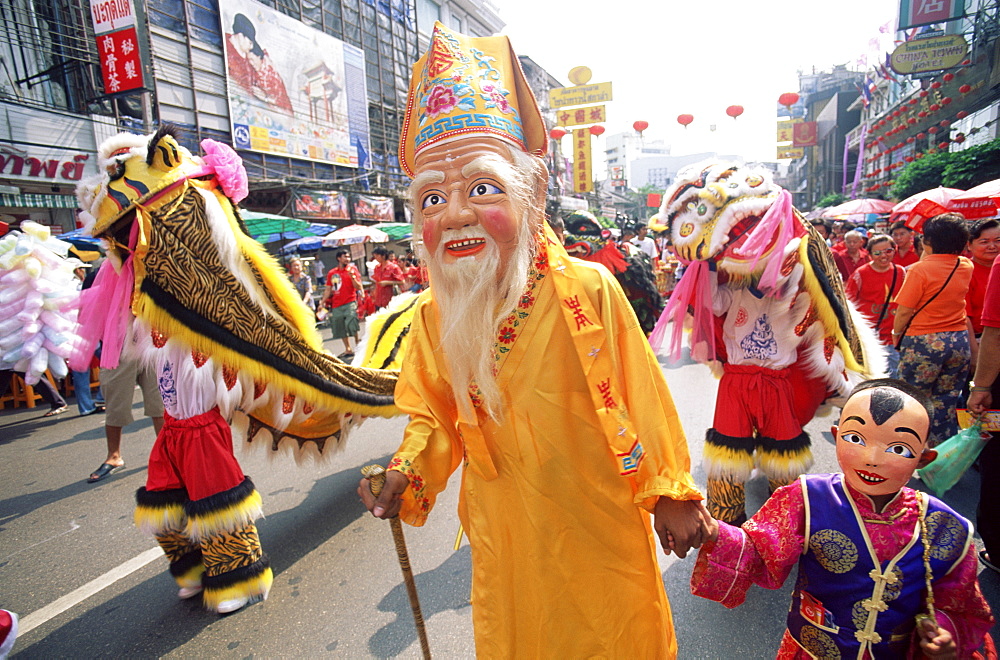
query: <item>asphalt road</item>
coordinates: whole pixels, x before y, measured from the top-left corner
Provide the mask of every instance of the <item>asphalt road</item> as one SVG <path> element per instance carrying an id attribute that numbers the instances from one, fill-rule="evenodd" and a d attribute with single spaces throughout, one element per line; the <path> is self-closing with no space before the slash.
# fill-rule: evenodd
<path id="1" fill-rule="evenodd" d="M 132 527 L 133 494 L 145 481 L 146 458 L 154 440 L 151 422 L 141 417 L 141 398 L 136 399 L 137 422 L 126 428 L 123 444 L 127 469 L 95 485 L 85 483 L 87 475 L 101 463 L 105 453 L 102 416 L 77 417 L 75 409 L 51 420 L 40 417 L 46 408 L 0 412 L 0 606 L 20 613 L 23 628 L 12 658 L 169 658 L 336 657 L 420 657 L 420 652 L 388 525 L 364 513 L 355 492 L 361 466 L 374 462 L 385 464 L 401 438 L 404 420 L 370 419 L 354 432 L 344 448 L 320 464 L 296 465 L 290 456 L 273 456 L 254 446 L 237 455 L 263 495 L 266 518 L 257 523 L 264 548 L 271 558 L 276 578 L 269 599 L 224 618 L 202 610 L 198 599 L 180 602 L 156 543 Z M 693 561 L 661 556 L 661 569 L 673 610 L 681 658 L 772 658 L 782 632 L 791 584 L 774 592 L 754 588 L 743 606 L 734 610 L 689 595 L 688 584 Z M 433 655 L 442 658 L 471 658 L 470 557 L 467 543 L 455 552 L 457 476 L 424 527 L 405 529 Z M 687 363 L 669 365 L 662 360 L 689 441 L 696 480 L 703 485 L 706 477 L 700 467 L 703 434 L 712 420 L 716 383 L 704 366 Z M 837 470 L 829 428 L 832 411 L 809 424 L 819 471 Z M 971 470 L 945 499 L 967 517 L 973 518 L 979 475 Z M 1000 577 L 987 570 L 980 575 L 982 586 L 995 611 L 1000 611 Z M 752 509 L 766 498 L 766 480 L 757 477 L 747 487 Z"/>

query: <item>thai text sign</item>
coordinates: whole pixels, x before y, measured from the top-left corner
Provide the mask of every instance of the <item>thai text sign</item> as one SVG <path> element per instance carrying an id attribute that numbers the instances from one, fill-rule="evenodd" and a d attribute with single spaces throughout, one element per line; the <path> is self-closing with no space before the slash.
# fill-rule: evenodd
<path id="1" fill-rule="evenodd" d="M 574 177 L 573 191 L 579 193 L 592 191 L 592 172 L 590 135 L 589 128 L 573 129 L 574 158 L 573 179 Z"/>
<path id="2" fill-rule="evenodd" d="M 777 159 L 798 159 L 804 157 L 804 149 L 800 147 L 779 146 L 777 149 Z"/>
<path id="3" fill-rule="evenodd" d="M 137 32 L 135 27 L 137 23 L 135 9 L 131 0 L 91 0 L 90 9 L 95 32 L 105 94 L 112 95 L 144 88 L 144 76 Z"/>
<path id="4" fill-rule="evenodd" d="M 961 63 L 966 56 L 968 47 L 963 35 L 956 34 L 939 36 L 923 39 L 916 39 L 903 43 L 894 50 L 891 56 L 890 65 L 895 72 L 902 74 L 911 74 L 946 69 L 956 66 Z"/>
<path id="5" fill-rule="evenodd" d="M 965 0 L 901 0 L 899 12 L 899 23 L 898 30 L 904 30 L 917 26 L 939 23 L 962 18 L 965 12 Z"/>
<path id="6" fill-rule="evenodd" d="M 561 108 L 569 106 L 585 105 L 612 101 L 612 82 L 606 82 L 572 87 L 554 88 L 549 91 L 550 107 L 555 108 Z"/>
<path id="7" fill-rule="evenodd" d="M 803 122 L 803 119 L 794 119 L 790 120 L 777 122 L 777 137 L 776 141 L 780 143 L 789 142 L 793 141 L 794 129 L 795 124 Z"/>
<path id="8" fill-rule="evenodd" d="M 606 107 L 605 105 L 587 107 L 561 110 L 556 113 L 557 126 L 572 126 L 584 124 L 589 124 L 602 123 L 606 122 Z"/>

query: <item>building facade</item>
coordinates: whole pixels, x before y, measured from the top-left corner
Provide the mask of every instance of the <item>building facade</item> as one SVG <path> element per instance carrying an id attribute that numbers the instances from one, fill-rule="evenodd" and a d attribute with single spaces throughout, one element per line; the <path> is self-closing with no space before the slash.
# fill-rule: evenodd
<path id="1" fill-rule="evenodd" d="M 96 173 L 96 148 L 105 138 L 123 130 L 146 135 L 165 123 L 176 127 L 181 144 L 197 154 L 201 140 L 208 138 L 236 146 L 250 177 L 250 194 L 242 207 L 338 224 L 371 218 L 364 209 L 381 204 L 394 219 L 403 219 L 403 198 L 408 181 L 399 166 L 397 153 L 411 69 L 436 18 L 469 34 L 489 34 L 503 27 L 492 5 L 466 0 L 449 0 L 442 5 L 423 0 L 419 7 L 411 0 L 0 0 L 0 60 L 5 70 L 0 80 L 0 217 L 13 224 L 29 218 L 60 231 L 74 228 L 76 203 L 72 193 L 78 181 Z M 114 43 L 101 29 L 116 22 L 126 8 L 134 14 L 134 40 Z M 125 45 L 139 53 L 128 70 L 123 68 Z M 142 81 L 138 89 L 116 92 L 126 80 L 137 77 Z M 118 71 L 108 72 L 117 59 Z"/>

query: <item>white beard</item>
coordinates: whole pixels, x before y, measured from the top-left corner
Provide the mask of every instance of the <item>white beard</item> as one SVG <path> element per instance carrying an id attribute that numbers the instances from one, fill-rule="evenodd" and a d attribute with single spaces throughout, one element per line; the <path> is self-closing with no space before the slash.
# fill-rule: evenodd
<path id="1" fill-rule="evenodd" d="M 516 307 L 527 281 L 529 268 L 534 257 L 534 242 L 526 229 L 520 232 L 515 250 L 502 273 L 499 246 L 481 227 L 469 227 L 451 233 L 440 241 L 436 253 L 426 260 L 430 274 L 432 290 L 440 313 L 441 330 L 440 345 L 450 373 L 450 383 L 462 419 L 471 421 L 474 417 L 469 396 L 469 385 L 474 381 L 481 392 L 484 411 L 497 422 L 503 419 L 502 393 L 496 383 L 494 348 L 500 325 Z M 444 242 L 466 238 L 486 238 L 486 248 L 476 256 L 461 258 L 450 264 L 444 264 Z M 522 228 L 528 225 L 525 218 Z"/>

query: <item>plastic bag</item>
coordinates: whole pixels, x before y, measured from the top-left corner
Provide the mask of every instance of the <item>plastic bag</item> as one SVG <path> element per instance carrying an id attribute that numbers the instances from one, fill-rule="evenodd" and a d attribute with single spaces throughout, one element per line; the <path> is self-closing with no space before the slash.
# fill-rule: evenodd
<path id="1" fill-rule="evenodd" d="M 936 495 L 941 496 L 957 483 L 966 470 L 972 465 L 991 436 L 982 432 L 981 425 L 977 422 L 968 428 L 962 430 L 936 447 L 938 453 L 937 458 L 925 467 L 917 470 L 917 475 Z"/>

